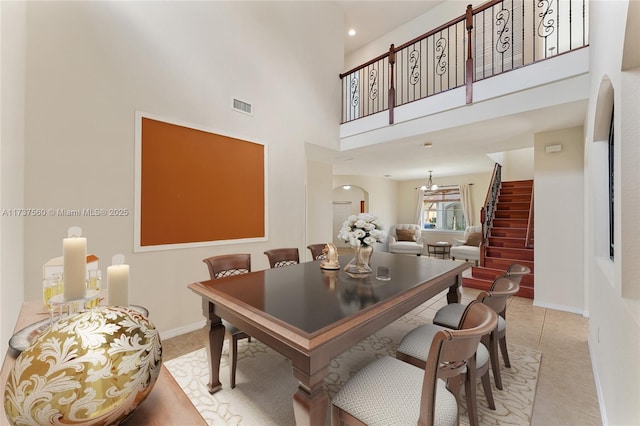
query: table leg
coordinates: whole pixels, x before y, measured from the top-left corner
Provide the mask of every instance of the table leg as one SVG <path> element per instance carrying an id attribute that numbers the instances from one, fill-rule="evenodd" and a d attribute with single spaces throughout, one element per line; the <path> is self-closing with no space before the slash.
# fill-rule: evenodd
<path id="1" fill-rule="evenodd" d="M 329 371 L 328 366 L 321 371 L 314 374 L 315 379 L 313 379 L 307 374 L 293 367 L 293 372 L 294 376 L 299 382 L 297 391 L 293 396 L 293 405 L 295 418 L 297 426 L 305 425 L 316 426 L 324 426 L 329 406 L 329 400 L 328 395 L 323 386 L 324 380 Z"/>
<path id="2" fill-rule="evenodd" d="M 454 303 L 461 303 L 461 293 L 460 289 L 461 283 L 461 276 L 456 274 L 454 284 L 450 286 L 447 295 L 447 300 L 449 304 Z"/>
<path id="3" fill-rule="evenodd" d="M 214 312 L 214 304 L 203 298 L 203 312 L 208 321 L 205 326 L 206 338 L 205 346 L 209 363 L 209 376 L 208 389 L 210 393 L 214 393 L 221 389 L 222 387 L 219 377 L 220 364 L 225 332 L 225 328 L 220 318 Z"/>

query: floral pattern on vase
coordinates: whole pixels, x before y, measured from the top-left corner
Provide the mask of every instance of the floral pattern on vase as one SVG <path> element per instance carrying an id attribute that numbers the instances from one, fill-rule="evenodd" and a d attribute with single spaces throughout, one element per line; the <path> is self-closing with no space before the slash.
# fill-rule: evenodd
<path id="1" fill-rule="evenodd" d="M 39 336 L 35 338 L 31 345 L 19 355 L 8 377 L 4 394 L 4 403 L 7 416 L 12 425 L 116 425 L 127 419 L 138 405 L 142 403 L 151 391 L 159 375 L 162 363 L 162 349 L 158 331 L 148 319 L 140 313 L 125 307 L 108 306 L 91 309 L 56 321 Z"/>

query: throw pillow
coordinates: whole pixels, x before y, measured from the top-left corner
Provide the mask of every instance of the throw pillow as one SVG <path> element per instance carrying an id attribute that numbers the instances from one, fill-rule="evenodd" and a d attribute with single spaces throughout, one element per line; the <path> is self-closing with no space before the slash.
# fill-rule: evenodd
<path id="1" fill-rule="evenodd" d="M 411 229 L 396 229 L 397 240 L 400 241 L 415 241 L 415 230 Z"/>
<path id="2" fill-rule="evenodd" d="M 480 245 L 482 241 L 482 233 L 478 232 L 476 233 L 470 233 L 465 243 L 465 245 L 472 246 L 480 246 Z"/>

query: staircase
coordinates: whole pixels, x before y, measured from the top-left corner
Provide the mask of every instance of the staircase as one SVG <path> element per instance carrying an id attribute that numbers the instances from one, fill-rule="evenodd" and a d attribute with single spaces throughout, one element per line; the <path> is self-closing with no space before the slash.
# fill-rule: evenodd
<path id="1" fill-rule="evenodd" d="M 532 212 L 531 206 L 533 189 L 533 180 L 524 180 L 522 181 L 502 181 L 493 221 L 486 244 L 484 260 L 479 267 L 472 267 L 471 276 L 464 277 L 462 285 L 466 287 L 488 290 L 496 277 L 503 273 L 514 262 L 530 268 L 532 273 L 523 276 L 517 296 L 534 299 L 534 253 L 532 236 L 527 242 L 527 229 L 529 222 L 529 217 Z"/>

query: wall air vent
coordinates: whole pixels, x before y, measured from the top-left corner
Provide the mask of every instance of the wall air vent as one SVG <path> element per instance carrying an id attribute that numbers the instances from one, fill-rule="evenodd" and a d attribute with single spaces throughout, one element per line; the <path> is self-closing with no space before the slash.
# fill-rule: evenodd
<path id="1" fill-rule="evenodd" d="M 253 105 L 247 102 L 234 98 L 232 100 L 232 109 L 239 112 L 250 115 L 253 115 Z"/>

